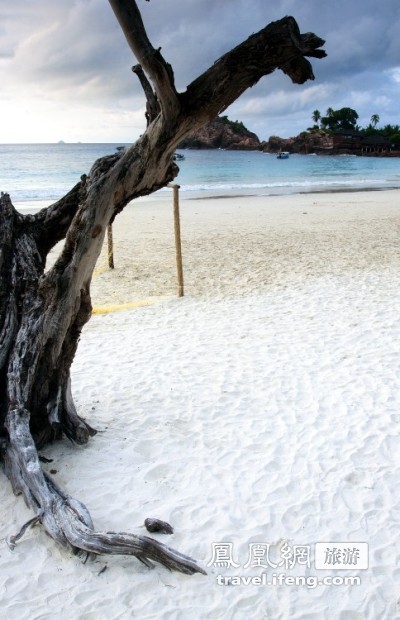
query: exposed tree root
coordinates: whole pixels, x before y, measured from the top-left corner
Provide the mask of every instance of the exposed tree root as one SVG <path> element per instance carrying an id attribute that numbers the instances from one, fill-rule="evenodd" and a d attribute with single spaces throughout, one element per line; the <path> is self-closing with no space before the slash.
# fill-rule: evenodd
<path id="1" fill-rule="evenodd" d="M 6 472 L 12 484 L 14 492 L 23 495 L 27 504 L 35 513 L 35 517 L 23 525 L 19 532 L 8 540 L 12 548 L 29 527 L 40 522 L 46 531 L 56 542 L 69 551 L 84 558 L 105 554 L 130 555 L 135 556 L 148 567 L 153 567 L 153 560 L 173 570 L 187 574 L 206 573 L 193 559 L 147 536 L 138 536 L 130 533 L 104 532 L 95 531 L 91 517 L 85 505 L 65 493 L 50 476 L 42 471 L 37 451 L 29 430 L 29 414 L 25 410 L 12 412 L 7 421 L 10 441 L 5 451 L 4 458 L 6 466 Z"/>

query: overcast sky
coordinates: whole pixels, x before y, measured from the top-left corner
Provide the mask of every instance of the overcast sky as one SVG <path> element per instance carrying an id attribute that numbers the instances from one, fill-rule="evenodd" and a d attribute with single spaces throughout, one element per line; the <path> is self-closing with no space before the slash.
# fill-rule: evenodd
<path id="1" fill-rule="evenodd" d="M 293 136 L 310 126 L 312 112 L 318 108 L 324 115 L 327 108 L 352 107 L 359 113 L 359 125 L 368 125 L 372 114 L 380 115 L 380 125 L 400 123 L 400 0 L 231 0 L 137 0 L 153 47 L 161 47 L 164 56 L 174 69 L 177 86 L 180 91 L 225 52 L 270 22 L 288 15 L 294 15 L 302 32 L 313 32 L 325 40 L 328 57 L 322 60 L 312 59 L 316 81 L 294 86 L 280 71 L 264 78 L 228 109 L 227 113 L 232 120 L 241 120 L 263 140 L 272 135 Z M 131 68 L 135 62 L 107 0 L 15 0 L 1 3 L 0 15 L 0 142 L 133 142 L 144 129 L 144 96 Z"/>

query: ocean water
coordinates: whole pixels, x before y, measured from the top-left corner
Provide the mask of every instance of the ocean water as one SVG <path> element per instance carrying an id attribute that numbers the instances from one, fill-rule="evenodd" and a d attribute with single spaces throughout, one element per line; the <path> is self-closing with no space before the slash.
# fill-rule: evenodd
<path id="1" fill-rule="evenodd" d="M 258 152 L 211 150 L 180 150 L 186 159 L 177 162 L 180 168 L 179 176 L 174 181 L 180 184 L 182 192 L 187 192 L 187 197 L 233 195 L 271 195 L 322 191 L 400 188 L 400 158 L 341 156 L 293 155 L 286 160 L 278 160 L 275 155 Z M 83 173 L 87 173 L 95 160 L 102 155 L 113 153 L 120 144 L 80 144 L 54 144 L 0 145 L 0 191 L 9 192 L 14 203 L 42 201 L 53 201 L 61 197 L 77 182 Z"/>

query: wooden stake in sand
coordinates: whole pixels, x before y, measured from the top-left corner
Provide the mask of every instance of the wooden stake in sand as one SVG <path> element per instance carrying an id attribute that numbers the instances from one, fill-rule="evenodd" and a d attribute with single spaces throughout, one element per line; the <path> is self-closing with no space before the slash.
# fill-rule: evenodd
<path id="1" fill-rule="evenodd" d="M 113 241 L 113 235 L 112 224 L 110 223 L 107 228 L 108 251 L 108 264 L 110 269 L 114 269 L 114 262 Z"/>
<path id="2" fill-rule="evenodd" d="M 180 186 L 177 184 L 169 184 L 168 187 L 173 189 L 173 201 L 174 223 L 175 237 L 176 259 L 177 266 L 178 286 L 178 296 L 183 298 L 184 294 L 184 286 L 183 273 L 182 256 L 181 245 L 180 224 L 179 201 L 179 190 Z"/>

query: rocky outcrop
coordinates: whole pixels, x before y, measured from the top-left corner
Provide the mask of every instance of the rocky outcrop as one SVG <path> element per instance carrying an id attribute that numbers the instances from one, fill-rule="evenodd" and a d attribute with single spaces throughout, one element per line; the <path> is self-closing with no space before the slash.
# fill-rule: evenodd
<path id="1" fill-rule="evenodd" d="M 261 150 L 265 152 L 275 153 L 286 151 L 290 153 L 327 155 L 352 154 L 367 156 L 399 156 L 399 148 L 382 137 L 379 143 L 378 138 L 363 136 L 359 131 L 339 131 L 335 133 L 315 128 L 305 131 L 294 137 L 286 138 L 281 138 L 277 136 L 271 136 L 266 142 L 260 142 L 259 138 L 245 127 L 242 122 L 229 120 L 227 115 L 216 119 L 194 133 L 180 144 L 178 148 L 207 149 L 245 150 Z"/>
<path id="2" fill-rule="evenodd" d="M 336 155 L 347 154 L 368 156 L 396 157 L 400 156 L 400 146 L 381 136 L 364 136 L 360 132 L 353 130 L 342 130 L 334 133 L 321 130 L 314 129 L 303 133 L 295 137 L 285 139 L 275 136 L 271 136 L 266 142 L 262 142 L 261 148 L 264 152 L 277 153 L 281 151 L 286 151 L 290 153 L 309 154 L 313 153 L 321 155 Z"/>
<path id="3" fill-rule="evenodd" d="M 275 136 L 271 136 L 266 142 L 262 142 L 260 149 L 266 152 L 276 153 L 280 151 L 286 151 L 290 153 L 297 153 L 306 154 L 310 153 L 327 154 L 331 154 L 334 147 L 332 135 L 330 135 L 323 131 L 316 130 L 308 132 L 303 132 L 296 137 L 286 138 L 282 138 Z"/>
<path id="4" fill-rule="evenodd" d="M 240 122 L 236 122 L 230 121 L 226 116 L 218 118 L 197 131 L 183 141 L 178 148 L 209 149 L 246 150 L 259 150 L 261 144 L 257 135 L 251 132 Z"/>

